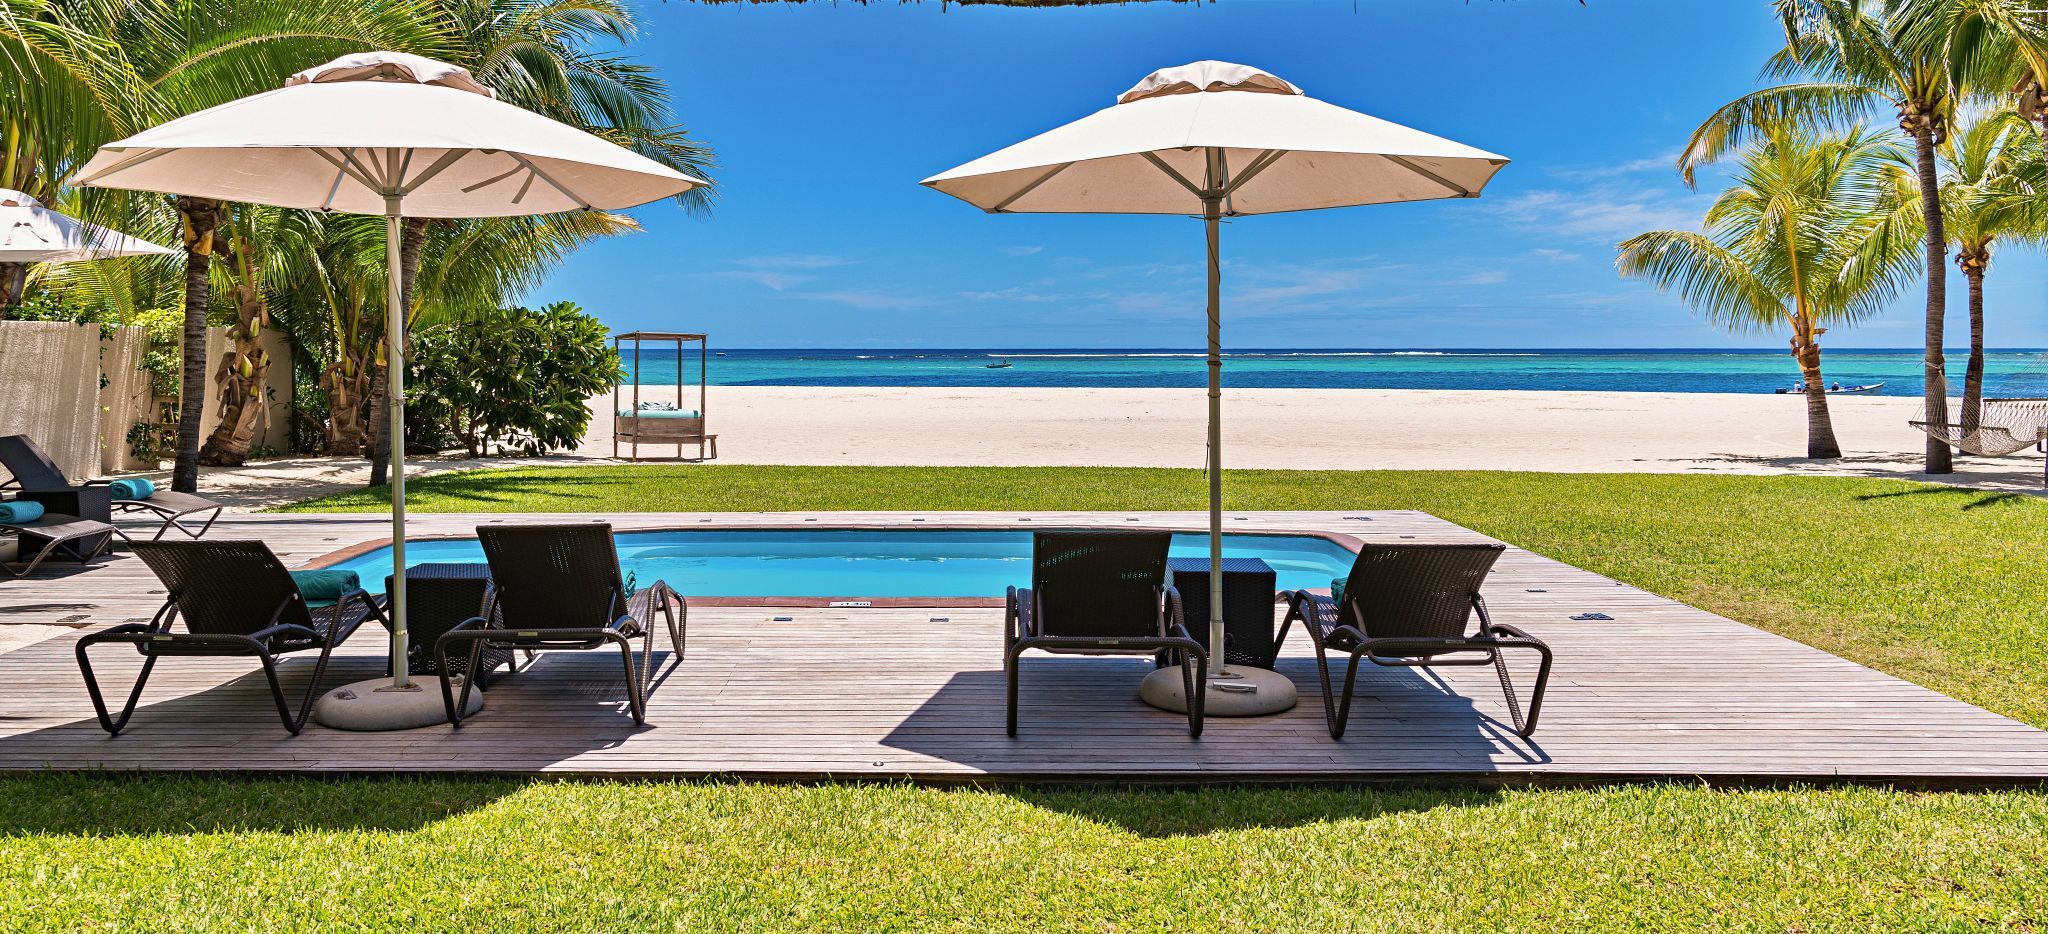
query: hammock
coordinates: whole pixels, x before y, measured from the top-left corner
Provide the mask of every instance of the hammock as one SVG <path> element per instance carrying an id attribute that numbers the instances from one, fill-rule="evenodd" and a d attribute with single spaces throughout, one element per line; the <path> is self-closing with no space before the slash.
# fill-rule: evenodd
<path id="1" fill-rule="evenodd" d="M 1924 409 L 1919 417 L 1909 423 L 1938 440 L 1968 454 L 1994 456 L 2011 454 L 2037 446 L 2048 439 L 2048 398 L 1986 398 L 1981 401 L 1981 414 L 1975 426 L 1962 426 L 1960 400 L 1951 400 L 1942 419 L 1930 419 Z"/>

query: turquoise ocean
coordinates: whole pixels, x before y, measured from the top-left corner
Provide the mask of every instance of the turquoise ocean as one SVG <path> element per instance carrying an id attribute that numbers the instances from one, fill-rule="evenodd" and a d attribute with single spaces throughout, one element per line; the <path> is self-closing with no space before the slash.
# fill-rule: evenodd
<path id="1" fill-rule="evenodd" d="M 1224 385 L 1242 388 L 1335 388 L 1769 393 L 1797 382 L 1797 369 L 1785 352 L 1773 350 L 1315 350 L 1278 348 L 1231 351 L 1225 358 Z M 864 387 L 1196 387 L 1205 384 L 1203 355 L 1198 351 L 1149 349 L 717 350 L 708 360 L 708 381 L 717 385 Z M 1872 394 L 1917 397 L 1921 394 L 1921 353 L 1917 350 L 1843 350 L 1823 352 L 1823 372 L 1829 383 L 1850 386 L 1884 383 Z M 2048 397 L 2048 366 L 2039 350 L 2003 349 L 1987 352 L 1987 395 Z M 698 381 L 699 357 L 693 348 L 678 361 L 674 348 L 643 347 L 636 367 L 628 344 L 623 363 L 646 386 Z M 1947 363 L 1952 395 L 1960 392 L 1965 356 L 1952 351 Z"/>

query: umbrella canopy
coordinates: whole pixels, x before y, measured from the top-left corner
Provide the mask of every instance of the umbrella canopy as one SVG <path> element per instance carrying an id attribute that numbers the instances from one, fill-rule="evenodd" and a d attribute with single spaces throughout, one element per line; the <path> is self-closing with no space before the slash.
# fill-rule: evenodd
<path id="1" fill-rule="evenodd" d="M 78 183 L 315 210 L 384 215 L 387 219 L 387 309 L 400 308 L 399 246 L 401 217 L 467 218 L 529 215 L 593 209 L 623 209 L 676 195 L 707 183 L 592 135 L 503 102 L 461 67 L 413 55 L 379 51 L 349 55 L 293 75 L 283 88 L 196 112 L 104 146 L 79 172 Z M 393 620 L 392 689 L 418 693 L 407 677 L 404 531 L 403 314 L 386 314 L 391 434 L 394 581 L 389 596 Z M 416 711 L 421 726 L 439 716 L 438 699 L 395 717 L 350 718 L 357 725 L 395 726 Z"/>
<path id="2" fill-rule="evenodd" d="M 132 256 L 173 254 L 176 250 L 105 228 L 83 222 L 47 208 L 36 199 L 19 191 L 0 188 L 0 263 L 64 263 Z"/>
<path id="3" fill-rule="evenodd" d="M 1308 97 L 1292 83 L 1257 68 L 1219 61 L 1203 61 L 1153 72 L 1108 108 L 924 180 L 923 184 L 995 213 L 1093 213 L 1202 215 L 1208 237 L 1208 476 L 1210 488 L 1210 669 L 1213 679 L 1230 679 L 1219 650 L 1224 642 L 1222 585 L 1220 261 L 1219 222 L 1221 217 L 1448 198 L 1474 198 L 1508 160 L 1501 156 Z M 1277 704 L 1243 703 L 1241 690 L 1208 695 L 1246 713 L 1285 709 Z M 1293 703 L 1291 686 L 1280 680 L 1287 707 Z"/>
<path id="4" fill-rule="evenodd" d="M 1293 85 L 1258 68 L 1206 60 L 1153 73 L 1101 111 L 924 180 L 924 184 L 994 213 L 1199 214 L 1203 189 L 1225 189 L 1224 216 L 1476 196 L 1507 158 L 1308 97 Z M 1213 184 L 1205 181 L 1213 157 L 1220 168 Z"/>
<path id="5" fill-rule="evenodd" d="M 574 128 L 496 99 L 464 69 L 418 56 L 376 51 L 352 55 L 297 74 L 280 90 L 250 96 L 173 120 L 103 147 L 79 172 L 78 183 L 306 209 L 441 218 L 512 216 L 590 209 L 622 209 L 665 198 L 707 183 Z M 403 198 L 403 212 L 389 210 L 392 196 Z"/>

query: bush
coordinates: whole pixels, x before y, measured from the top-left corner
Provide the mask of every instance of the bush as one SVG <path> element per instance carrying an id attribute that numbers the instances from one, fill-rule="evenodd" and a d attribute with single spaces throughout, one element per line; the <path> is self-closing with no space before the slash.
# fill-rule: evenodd
<path id="1" fill-rule="evenodd" d="M 521 308 L 492 310 L 416 332 L 408 368 L 407 401 L 428 435 L 445 432 L 472 457 L 507 449 L 533 455 L 578 444 L 589 426 L 588 397 L 609 389 L 620 375 L 618 355 L 609 345 L 607 328 L 572 302 L 556 302 L 537 311 Z"/>

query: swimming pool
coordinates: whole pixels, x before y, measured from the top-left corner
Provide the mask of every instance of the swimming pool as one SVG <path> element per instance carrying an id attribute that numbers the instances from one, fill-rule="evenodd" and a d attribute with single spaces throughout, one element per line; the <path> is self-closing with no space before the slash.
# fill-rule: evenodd
<path id="1" fill-rule="evenodd" d="M 1029 531 L 768 529 L 764 530 L 695 530 L 619 533 L 616 537 L 622 570 L 642 584 L 661 579 L 686 596 L 764 597 L 1000 597 L 1008 585 L 1028 586 L 1032 537 Z M 1308 535 L 1225 535 L 1225 557 L 1258 557 L 1275 569 L 1278 589 L 1327 587 L 1332 577 L 1348 572 L 1354 554 L 1334 542 Z M 484 562 L 476 539 L 408 541 L 407 564 Z M 357 572 L 364 587 L 380 593 L 392 566 L 388 547 L 333 565 Z M 1171 557 L 1207 557 L 1206 535 L 1176 534 L 1171 545 Z"/>

